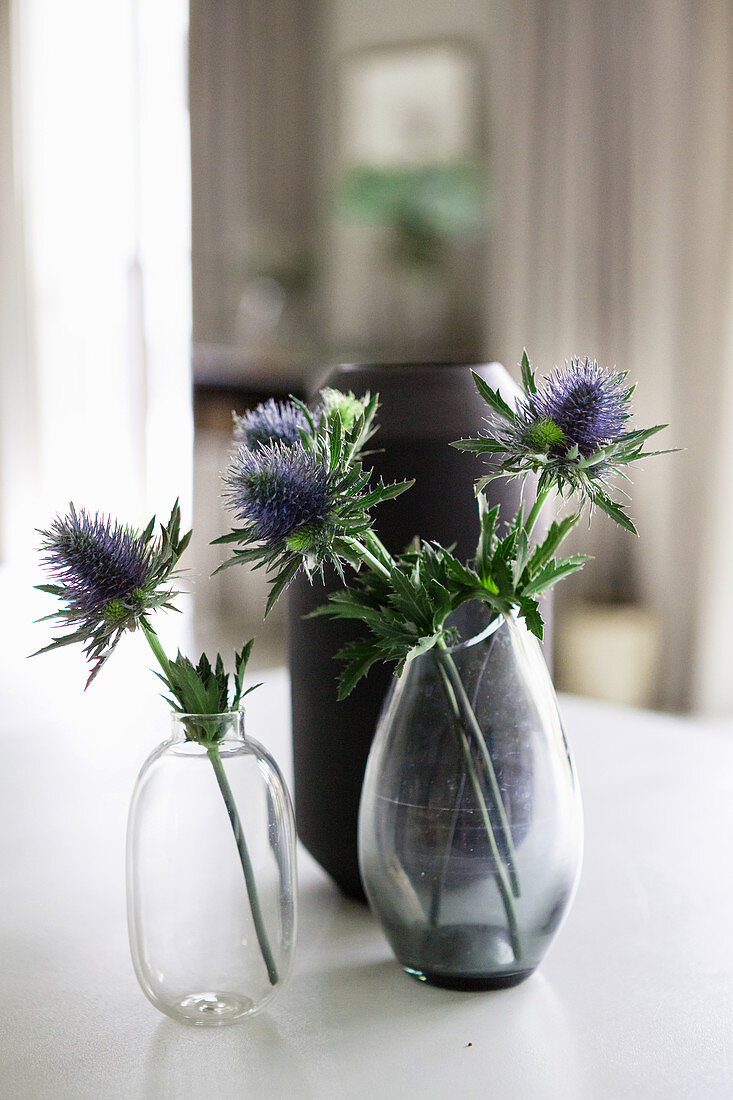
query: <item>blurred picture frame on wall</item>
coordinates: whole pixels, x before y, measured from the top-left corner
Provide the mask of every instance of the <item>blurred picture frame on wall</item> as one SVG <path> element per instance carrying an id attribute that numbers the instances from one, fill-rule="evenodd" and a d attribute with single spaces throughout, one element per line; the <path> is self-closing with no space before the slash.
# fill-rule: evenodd
<path id="1" fill-rule="evenodd" d="M 466 356 L 478 342 L 480 304 L 472 289 L 481 282 L 489 208 L 486 114 L 482 91 L 481 60 L 474 44 L 456 39 L 438 39 L 359 49 L 342 57 L 339 72 L 337 139 L 338 173 L 334 249 L 341 317 L 346 319 L 347 339 L 373 356 L 402 359 Z"/>

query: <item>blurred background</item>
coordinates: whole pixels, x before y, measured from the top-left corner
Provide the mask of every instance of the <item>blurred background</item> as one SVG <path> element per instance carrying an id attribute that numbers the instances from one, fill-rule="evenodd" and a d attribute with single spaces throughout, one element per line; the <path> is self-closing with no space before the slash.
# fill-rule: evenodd
<path id="1" fill-rule="evenodd" d="M 271 395 L 306 394 L 334 363 L 430 360 L 501 361 L 516 379 L 523 347 L 541 374 L 577 354 L 632 373 L 639 424 L 670 422 L 662 446 L 682 448 L 635 471 L 632 510 L 642 537 L 636 540 L 600 517 L 575 536 L 575 548 L 595 556 L 582 575 L 557 590 L 555 665 L 559 687 L 624 703 L 717 715 L 733 715 L 733 594 L 729 583 L 733 482 L 733 8 L 727 0 L 283 0 L 64 0 L 0 0 L 0 559 L 7 574 L 30 567 L 36 529 L 72 499 L 141 525 L 179 496 L 197 531 L 192 553 L 194 641 L 222 647 L 257 633 L 260 663 L 283 663 L 285 608 L 261 625 L 265 583 L 239 569 L 207 580 L 222 554 L 208 542 L 230 525 L 219 504 L 218 477 L 231 447 L 231 414 Z"/>

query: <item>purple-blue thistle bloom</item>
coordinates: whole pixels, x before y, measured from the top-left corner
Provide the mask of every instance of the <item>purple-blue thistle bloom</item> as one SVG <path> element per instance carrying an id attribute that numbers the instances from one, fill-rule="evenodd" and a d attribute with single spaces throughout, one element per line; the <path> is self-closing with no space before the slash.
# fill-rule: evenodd
<path id="1" fill-rule="evenodd" d="M 123 610 L 118 604 L 125 604 L 131 609 L 141 602 L 143 591 L 151 578 L 153 557 L 149 542 L 130 528 L 99 514 L 92 517 L 83 509 L 77 513 L 72 505 L 69 514 L 55 519 L 48 531 L 42 531 L 41 560 L 49 575 L 63 591 L 63 598 L 76 618 L 91 620 L 119 616 Z"/>
<path id="2" fill-rule="evenodd" d="M 261 446 L 256 450 L 239 449 L 224 476 L 225 485 L 224 496 L 228 507 L 238 520 L 245 521 L 250 538 L 277 547 L 293 534 L 305 527 L 314 532 L 325 523 L 334 505 L 334 492 L 327 465 L 322 456 L 296 443 L 289 447 L 281 443 Z"/>
<path id="3" fill-rule="evenodd" d="M 630 415 L 627 406 L 629 393 L 624 374 L 603 371 L 595 361 L 574 359 L 562 369 L 556 369 L 545 380 L 537 392 L 526 397 L 517 412 L 524 426 L 525 443 L 558 455 L 564 454 L 575 445 L 580 455 L 587 458 L 596 453 L 600 448 L 618 440 Z"/>
<path id="4" fill-rule="evenodd" d="M 242 415 L 234 414 L 235 428 L 234 435 L 237 442 L 252 450 L 260 446 L 279 443 L 289 446 L 299 442 L 301 430 L 308 430 L 308 423 L 302 410 L 291 402 L 279 402 L 274 399 L 270 399 Z"/>
<path id="5" fill-rule="evenodd" d="M 239 527 L 213 541 L 217 544 L 234 544 L 233 555 L 218 568 L 225 569 L 240 561 L 265 569 L 272 581 L 265 614 L 301 568 L 310 578 L 330 563 L 343 580 L 345 564 L 356 568 L 366 558 L 383 569 L 377 558 L 386 552 L 375 544 L 370 508 L 397 496 L 412 483 L 370 485 L 370 473 L 362 468 L 363 447 L 375 432 L 374 421 L 378 400 L 368 394 L 361 398 L 331 390 L 323 390 L 320 403 L 312 414 L 302 408 L 307 427 L 296 442 L 259 443 L 253 447 L 241 444 L 224 475 L 224 501 L 229 511 L 241 522 Z"/>
<path id="6" fill-rule="evenodd" d="M 179 558 L 190 540 L 191 532 L 180 538 L 180 509 L 176 501 L 167 525 L 161 527 L 159 539 L 153 540 L 154 518 L 142 533 L 98 513 L 93 516 L 83 509 L 78 511 L 71 504 L 68 514 L 56 517 L 48 530 L 41 530 L 42 542 L 39 548 L 42 564 L 53 583 L 37 586 L 58 599 L 60 609 L 47 617 L 72 630 L 70 634 L 57 638 L 39 653 L 78 641 L 93 667 L 88 683 L 93 679 L 125 631 L 146 625 L 145 614 L 162 607 L 170 608 L 174 592 L 165 585 L 174 573 Z"/>
<path id="7" fill-rule="evenodd" d="M 637 532 L 622 503 L 610 496 L 610 478 L 624 475 L 623 468 L 641 459 L 665 452 L 643 450 L 645 442 L 667 425 L 639 429 L 628 427 L 631 417 L 630 400 L 634 387 L 627 384 L 625 372 L 603 371 L 594 360 L 573 358 L 538 385 L 525 351 L 521 366 L 524 393 L 513 408 L 474 371 L 476 386 L 490 409 L 487 435 L 455 441 L 454 447 L 491 457 L 492 472 L 476 482 L 479 493 L 494 477 L 537 475 L 537 500 L 544 500 L 552 488 L 563 496 L 577 495 L 581 503 L 599 507 L 630 532 Z M 531 523 L 537 518 L 537 507 L 532 506 Z"/>

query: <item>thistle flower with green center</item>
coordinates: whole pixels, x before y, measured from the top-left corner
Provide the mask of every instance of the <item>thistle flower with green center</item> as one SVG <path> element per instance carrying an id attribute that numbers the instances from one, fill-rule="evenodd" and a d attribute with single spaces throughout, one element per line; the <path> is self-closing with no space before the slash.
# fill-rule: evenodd
<path id="1" fill-rule="evenodd" d="M 62 607 L 47 618 L 72 631 L 56 639 L 39 652 L 78 642 L 92 666 L 87 685 L 94 679 L 124 633 L 137 629 L 145 615 L 161 607 L 171 608 L 175 591 L 167 585 L 176 574 L 176 566 L 191 537 L 191 532 L 180 537 L 180 509 L 176 501 L 167 525 L 163 526 L 157 539 L 153 536 L 155 519 L 141 533 L 99 514 L 92 516 L 83 509 L 77 511 L 71 503 L 68 514 L 56 518 L 47 530 L 38 531 L 43 540 L 40 547 L 41 561 L 53 583 L 37 587 L 59 599 Z"/>
<path id="2" fill-rule="evenodd" d="M 280 546 L 290 535 L 306 528 L 315 531 L 326 523 L 335 503 L 336 495 L 336 479 L 330 476 L 322 455 L 307 451 L 300 443 L 289 447 L 277 444 L 260 446 L 254 451 L 242 445 L 224 475 L 224 501 L 237 520 L 245 521 L 248 539 Z"/>
<path id="3" fill-rule="evenodd" d="M 474 372 L 476 386 L 489 407 L 488 434 L 456 441 L 451 446 L 481 454 L 494 455 L 493 472 L 476 483 L 478 492 L 494 477 L 538 475 L 537 494 L 543 501 L 552 489 L 567 497 L 577 494 L 582 504 L 597 505 L 623 527 L 637 533 L 621 502 L 612 497 L 611 478 L 626 476 L 623 468 L 640 459 L 667 452 L 643 450 L 645 441 L 667 425 L 628 430 L 631 413 L 630 400 L 635 387 L 626 385 L 626 372 L 605 371 L 589 359 L 575 358 L 555 370 L 538 386 L 525 351 L 522 361 L 523 394 L 513 409 Z"/>
<path id="4" fill-rule="evenodd" d="M 233 556 L 218 568 L 226 568 L 238 562 L 248 562 L 265 569 L 273 577 L 266 613 L 270 610 L 278 596 L 302 567 L 309 577 L 330 562 L 342 578 L 345 562 L 357 568 L 371 553 L 367 544 L 372 537 L 371 507 L 402 493 L 412 481 L 387 486 L 380 482 L 374 489 L 369 486 L 369 472 L 362 469 L 363 446 L 373 433 L 377 399 L 368 395 L 359 399 L 331 390 L 325 390 L 316 416 L 297 403 L 308 424 L 299 441 L 287 447 L 284 443 L 241 445 L 223 475 L 225 505 L 242 525 L 214 541 L 218 544 L 234 544 Z"/>

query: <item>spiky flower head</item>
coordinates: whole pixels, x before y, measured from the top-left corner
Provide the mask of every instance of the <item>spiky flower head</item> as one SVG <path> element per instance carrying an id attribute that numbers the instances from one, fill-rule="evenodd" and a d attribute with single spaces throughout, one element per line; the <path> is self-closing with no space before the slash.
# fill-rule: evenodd
<path id="1" fill-rule="evenodd" d="M 300 441 L 302 432 L 308 429 L 308 422 L 302 409 L 292 401 L 279 402 L 272 398 L 240 416 L 234 413 L 234 437 L 236 442 L 250 449 L 254 449 L 261 445 L 280 443 L 288 446 Z"/>
<path id="2" fill-rule="evenodd" d="M 334 504 L 334 485 L 321 455 L 307 451 L 300 443 L 289 446 L 277 443 L 270 445 L 261 445 L 255 451 L 241 446 L 224 475 L 225 488 L 224 493 L 225 504 L 237 520 L 244 521 L 252 540 L 279 546 L 290 536 L 306 528 L 316 530 L 326 522 Z"/>
<path id="3" fill-rule="evenodd" d="M 58 638 L 38 652 L 45 652 L 59 646 L 79 642 L 92 668 L 87 685 L 92 681 L 125 631 L 136 629 L 147 613 L 160 607 L 169 607 L 176 592 L 165 586 L 172 576 L 179 558 L 189 541 L 191 532 L 179 539 L 180 511 L 176 501 L 167 526 L 161 528 L 159 539 L 153 539 L 154 518 L 142 533 L 99 513 L 92 515 L 71 505 L 67 514 L 56 518 L 48 529 L 39 531 L 42 541 L 39 548 L 41 564 L 54 583 L 37 586 L 41 590 L 57 597 L 61 605 L 59 610 L 44 618 L 56 621 L 71 629 L 71 633 Z"/>
<path id="4" fill-rule="evenodd" d="M 525 351 L 522 361 L 523 394 L 513 409 L 474 372 L 474 381 L 490 409 L 487 434 L 478 438 L 459 440 L 453 446 L 492 456 L 493 472 L 476 484 L 478 490 L 495 477 L 538 474 L 538 493 L 552 486 L 562 495 L 577 493 L 581 500 L 600 507 L 621 525 L 636 532 L 621 503 L 609 496 L 609 479 L 615 475 L 624 476 L 623 467 L 641 458 L 664 452 L 643 452 L 644 441 L 667 425 L 658 425 L 647 429 L 627 430 L 631 414 L 630 401 L 634 387 L 627 384 L 625 372 L 607 371 L 589 359 L 574 358 L 555 370 L 538 386 Z"/>
<path id="5" fill-rule="evenodd" d="M 296 443 L 241 444 L 224 475 L 224 503 L 242 525 L 214 541 L 219 544 L 234 543 L 233 555 L 220 569 L 242 561 L 265 567 L 273 577 L 266 612 L 302 566 L 310 577 L 330 561 L 342 577 L 344 562 L 358 567 L 365 549 L 359 539 L 371 532 L 370 507 L 401 494 L 412 482 L 369 488 L 369 473 L 362 469 L 363 446 L 374 432 L 373 422 L 378 403 L 377 397 L 358 398 L 332 390 L 324 390 L 315 415 L 301 405 L 307 428 Z"/>
<path id="6" fill-rule="evenodd" d="M 524 440 L 533 449 L 564 456 L 573 446 L 577 446 L 579 455 L 588 458 L 601 448 L 618 440 L 631 413 L 627 405 L 631 392 L 625 381 L 625 374 L 601 370 L 596 361 L 586 358 L 567 361 L 564 370 L 555 369 L 535 392 L 526 395 L 517 410 L 518 418 L 525 423 Z"/>

